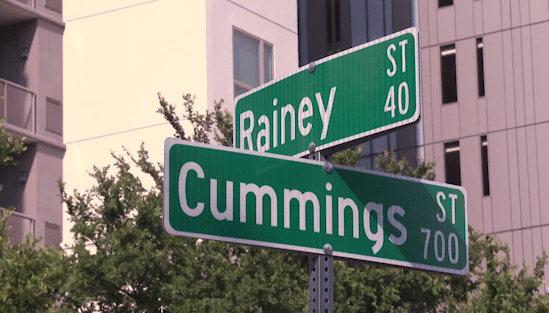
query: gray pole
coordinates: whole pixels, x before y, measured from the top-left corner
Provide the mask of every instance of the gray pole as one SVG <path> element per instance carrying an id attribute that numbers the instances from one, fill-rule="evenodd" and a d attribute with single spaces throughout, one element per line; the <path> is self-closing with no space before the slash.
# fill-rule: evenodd
<path id="1" fill-rule="evenodd" d="M 333 257 L 330 255 L 319 255 L 310 253 L 308 257 L 308 268 L 309 276 L 308 284 L 309 294 L 308 313 L 333 313 Z"/>
<path id="2" fill-rule="evenodd" d="M 420 156 L 421 160 L 425 160 L 424 145 L 423 121 L 424 119 L 420 119 L 420 120 L 415 126 L 417 141 L 417 154 Z M 411 26 L 417 28 L 419 31 L 419 15 L 418 0 L 411 0 L 411 6 L 410 4 L 411 14 Z M 420 76 L 422 75 L 421 68 L 421 58 L 419 58 L 419 70 Z M 422 99 L 422 89 L 420 86 L 420 99 Z M 421 41 L 420 44 L 420 54 L 421 52 Z M 422 110 L 421 106 L 420 108 L 421 112 Z M 423 115 L 423 112 L 420 113 Z M 421 76 L 420 79 L 421 82 Z"/>
<path id="3" fill-rule="evenodd" d="M 309 293 L 308 310 L 309 313 L 333 313 L 333 267 L 332 246 L 326 243 L 323 248 L 325 255 L 310 253 L 308 255 L 308 289 Z M 312 141 L 308 147 L 310 154 L 307 158 L 326 162 L 324 169 L 328 173 L 332 171 L 331 163 L 325 159 L 331 160 L 331 156 L 325 156 L 318 152 L 315 153 L 316 147 Z"/>

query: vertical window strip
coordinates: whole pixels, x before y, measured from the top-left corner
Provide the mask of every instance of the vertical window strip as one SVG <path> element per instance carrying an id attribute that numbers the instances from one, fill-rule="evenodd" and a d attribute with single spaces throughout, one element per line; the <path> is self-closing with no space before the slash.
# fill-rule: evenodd
<path id="1" fill-rule="evenodd" d="M 476 41 L 477 62 L 477 66 L 478 88 L 478 96 L 480 97 L 484 97 L 485 95 L 484 68 L 483 55 L 483 42 L 482 38 L 477 38 Z"/>
<path id="2" fill-rule="evenodd" d="M 444 147 L 445 151 L 445 165 L 446 183 L 461 186 L 460 154 L 460 150 L 459 141 L 445 143 Z"/>
<path id="3" fill-rule="evenodd" d="M 340 42 L 341 40 L 341 14 L 340 9 L 341 11 L 340 4 L 340 0 L 335 0 L 335 32 L 336 42 Z"/>
<path id="4" fill-rule="evenodd" d="M 453 5 L 453 0 L 438 0 L 438 4 L 439 8 L 447 6 L 449 6 Z"/>
<path id="5" fill-rule="evenodd" d="M 455 43 L 450 45 L 443 46 L 440 48 L 441 54 L 441 76 L 442 98 L 442 104 L 457 102 L 458 98 L 457 91 L 456 63 L 456 52 Z"/>
<path id="6" fill-rule="evenodd" d="M 326 25 L 327 29 L 327 40 L 328 44 L 331 44 L 333 41 L 332 30 L 333 32 L 332 19 L 332 0 L 326 0 L 326 15 L 327 21 Z"/>
<path id="7" fill-rule="evenodd" d="M 487 136 L 481 136 L 481 159 L 482 173 L 483 191 L 483 195 L 485 196 L 489 196 L 490 194 L 489 174 L 488 157 L 488 147 Z"/>

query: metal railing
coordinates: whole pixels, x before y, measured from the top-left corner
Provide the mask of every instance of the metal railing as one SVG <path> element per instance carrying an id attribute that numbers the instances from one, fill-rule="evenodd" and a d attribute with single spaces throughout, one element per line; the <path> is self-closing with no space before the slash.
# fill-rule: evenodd
<path id="1" fill-rule="evenodd" d="M 0 118 L 5 118 L 7 124 L 21 128 L 32 133 L 36 133 L 36 93 L 29 89 L 3 79 L 0 79 Z"/>
<path id="2" fill-rule="evenodd" d="M 34 238 L 36 238 L 36 220 L 33 218 L 25 214 L 16 211 L 12 211 L 10 216 L 7 219 L 7 223 L 12 226 L 8 231 L 11 235 L 11 243 L 14 244 L 22 241 L 26 236 L 29 232 L 32 232 Z M 5 208 L 0 208 L 0 214 L 3 214 Z"/>

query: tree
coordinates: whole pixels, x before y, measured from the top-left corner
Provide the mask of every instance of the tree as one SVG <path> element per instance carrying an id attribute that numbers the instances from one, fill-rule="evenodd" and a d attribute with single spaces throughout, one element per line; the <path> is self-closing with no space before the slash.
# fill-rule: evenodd
<path id="1" fill-rule="evenodd" d="M 444 289 L 432 289 L 433 294 L 440 294 L 440 301 L 434 306 L 438 311 L 459 312 L 549 312 L 549 299 L 547 295 L 539 294 L 538 289 L 543 282 L 544 272 L 544 266 L 547 262 L 547 256 L 545 252 L 537 258 L 536 264 L 531 274 L 528 267 L 524 262 L 521 269 L 510 262 L 509 249 L 506 243 L 502 243 L 496 236 L 488 236 L 476 231 L 469 227 L 469 244 L 470 272 L 464 277 L 453 277 L 431 274 L 432 279 L 438 277 L 443 283 Z M 404 159 L 397 162 L 392 151 L 385 151 L 383 155 L 377 154 L 377 165 L 387 173 L 398 174 L 405 173 L 406 176 L 434 180 L 436 174 L 432 171 L 436 162 L 421 162 L 417 168 L 410 167 L 408 161 Z M 433 286 L 441 286 L 434 282 Z M 423 296 L 430 294 L 425 292 Z"/>
<path id="2" fill-rule="evenodd" d="M 96 185 L 84 193 L 74 192 L 69 196 L 61 182 L 60 187 L 62 200 L 67 206 L 70 219 L 74 224 L 72 231 L 76 243 L 70 249 L 67 292 L 62 305 L 67 310 L 86 312 L 195 312 L 298 312 L 307 307 L 307 259 L 288 254 L 212 241 L 173 236 L 163 231 L 161 221 L 162 199 L 162 166 L 152 164 L 148 159 L 148 154 L 143 145 L 135 158 L 127 151 L 125 156 L 112 153 L 115 162 L 113 167 L 93 168 L 91 175 L 96 179 Z M 209 142 L 209 134 L 214 124 L 221 134 L 215 137 L 218 142 L 226 145 L 232 142 L 231 115 L 226 111 L 220 112 L 221 101 L 216 104 L 214 113 L 200 114 L 193 110 L 194 97 L 185 93 L 183 105 L 195 132 L 190 137 L 185 133 L 175 112 L 175 107 L 169 104 L 159 95 L 160 107 L 159 111 L 172 125 L 178 138 Z M 150 189 L 146 189 L 139 178 L 131 173 L 126 157 L 144 173 L 151 176 L 156 184 Z"/>
<path id="3" fill-rule="evenodd" d="M 56 310 L 55 305 L 61 298 L 64 276 L 63 269 L 64 265 L 63 261 L 64 253 L 56 247 L 43 247 L 38 244 L 41 238 L 34 238 L 34 234 L 29 233 L 23 241 L 15 244 L 11 243 L 10 226 L 7 221 L 12 212 L 13 208 L 9 208 L 0 212 L 0 312 L 47 312 Z M 14 156 L 26 150 L 23 139 L 14 139 L 12 135 L 6 132 L 2 125 L 3 120 L 0 119 L 0 167 L 18 164 L 14 161 Z"/>
<path id="4" fill-rule="evenodd" d="M 547 256 L 545 252 L 537 258 L 536 264 L 532 271 L 524 262 L 522 268 L 511 264 L 507 244 L 500 241 L 494 236 L 487 236 L 469 228 L 470 242 L 470 272 L 463 280 L 453 279 L 450 286 L 456 291 L 448 297 L 448 311 L 455 312 L 549 312 L 549 296 L 539 293 L 538 289 L 543 282 L 544 272 Z M 452 308 L 450 304 L 456 304 Z"/>
<path id="5" fill-rule="evenodd" d="M 126 150 L 124 155 L 113 154 L 114 167 L 94 168 L 91 173 L 97 184 L 86 192 L 69 195 L 60 181 L 62 199 L 74 224 L 72 231 L 75 238 L 75 245 L 70 247 L 67 288 L 62 305 L 67 311 L 94 312 L 249 312 L 303 312 L 307 310 L 307 258 L 303 256 L 250 247 L 169 235 L 161 228 L 162 186 L 162 165 L 150 163 L 146 149 L 142 145 L 135 158 Z M 453 277 L 407 270 L 384 268 L 358 263 L 334 262 L 334 287 L 335 309 L 339 312 L 460 312 L 547 311 L 547 297 L 537 293 L 536 288 L 540 285 L 545 257 L 540 258 L 532 274 L 525 269 L 515 273 L 516 268 L 509 263 L 508 250 L 495 237 L 485 236 L 471 230 L 470 241 L 470 261 L 471 273 L 464 277 Z M 160 107 L 158 111 L 173 127 L 177 138 L 209 143 L 212 131 L 217 144 L 232 145 L 232 116 L 228 111 L 221 111 L 221 101 L 215 103 L 214 112 L 198 113 L 193 108 L 195 98 L 186 93 L 183 97 L 184 117 L 193 126 L 193 135 L 186 134 L 176 113 L 176 108 L 159 95 Z M 396 161 L 391 151 L 378 156 L 378 165 L 386 172 L 434 180 L 434 163 L 420 162 L 419 167 L 411 167 L 406 160 Z M 334 155 L 334 161 L 353 166 L 361 150 L 347 150 Z M 144 173 L 151 176 L 156 184 L 150 190 L 144 187 L 139 177 L 132 174 L 127 158 Z"/>
<path id="6" fill-rule="evenodd" d="M 194 101 L 196 97 L 189 94 L 183 94 L 183 105 L 187 114 L 186 118 L 191 124 L 193 128 L 193 136 L 186 135 L 183 127 L 180 122 L 180 118 L 175 114 L 175 107 L 167 102 L 160 94 L 158 94 L 160 107 L 157 111 L 168 121 L 175 131 L 174 137 L 179 139 L 190 140 L 203 143 L 210 143 L 209 135 L 212 131 L 212 127 L 215 122 L 214 140 L 223 146 L 232 146 L 233 142 L 233 131 L 232 114 L 226 110 L 221 111 L 221 107 L 224 101 L 221 98 L 220 101 L 214 101 L 214 113 L 206 112 L 204 115 L 194 111 Z"/>
<path id="7" fill-rule="evenodd" d="M 33 238 L 33 234 L 28 234 L 22 242 L 14 244 L 10 244 L 9 225 L 6 221 L 11 212 L 7 211 L 0 216 L 0 311 L 5 312 L 53 312 L 57 310 L 55 304 L 62 299 L 62 288 L 65 277 L 63 259 L 64 255 L 62 250 L 54 246 L 48 247 L 38 246 L 39 238 Z"/>

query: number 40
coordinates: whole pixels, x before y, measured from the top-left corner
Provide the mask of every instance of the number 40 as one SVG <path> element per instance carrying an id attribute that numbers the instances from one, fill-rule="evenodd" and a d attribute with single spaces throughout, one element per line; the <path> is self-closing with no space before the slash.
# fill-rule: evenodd
<path id="1" fill-rule="evenodd" d="M 402 82 L 398 88 L 398 107 L 400 115 L 404 115 L 408 112 L 409 106 L 409 90 L 407 82 Z M 395 103 L 395 87 L 394 85 L 390 87 L 384 108 L 384 112 L 391 112 L 391 118 L 395 118 L 395 112 L 396 108 Z M 404 93 L 404 100 L 402 99 Z"/>

